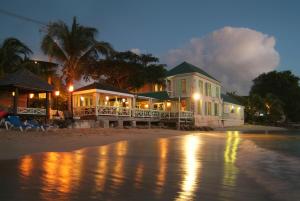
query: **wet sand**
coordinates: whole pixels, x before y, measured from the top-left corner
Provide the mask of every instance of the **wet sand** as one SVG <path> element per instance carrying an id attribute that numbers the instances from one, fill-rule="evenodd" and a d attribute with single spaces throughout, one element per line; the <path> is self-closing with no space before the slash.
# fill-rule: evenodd
<path id="1" fill-rule="evenodd" d="M 25 132 L 0 130 L 0 160 L 7 159 L 15 159 L 23 155 L 42 152 L 57 152 L 77 150 L 81 148 L 105 145 L 124 140 L 145 140 L 175 136 L 188 134 L 192 132 L 163 129 L 113 129 L 94 128 L 90 129 L 58 129 L 54 131 L 43 132 L 31 131 Z"/>

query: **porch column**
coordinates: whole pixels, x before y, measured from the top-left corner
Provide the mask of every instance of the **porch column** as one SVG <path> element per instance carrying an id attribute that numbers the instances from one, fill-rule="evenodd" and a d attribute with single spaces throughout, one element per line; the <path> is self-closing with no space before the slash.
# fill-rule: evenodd
<path id="1" fill-rule="evenodd" d="M 98 116 L 98 112 L 99 100 L 99 95 L 97 92 L 95 95 L 95 112 L 96 116 Z"/>
<path id="2" fill-rule="evenodd" d="M 50 113 L 49 98 L 49 94 L 47 91 L 46 94 L 45 106 L 46 110 L 46 122 L 50 117 Z"/>
<path id="3" fill-rule="evenodd" d="M 18 88 L 15 88 L 15 95 L 13 97 L 13 114 L 16 115 L 17 115 L 18 101 L 19 96 L 19 92 Z"/>

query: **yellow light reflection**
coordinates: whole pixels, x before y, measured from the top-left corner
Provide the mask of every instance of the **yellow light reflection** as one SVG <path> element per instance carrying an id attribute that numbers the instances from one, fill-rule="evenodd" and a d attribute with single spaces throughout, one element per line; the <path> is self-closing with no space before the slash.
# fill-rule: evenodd
<path id="1" fill-rule="evenodd" d="M 33 161 L 32 156 L 28 155 L 27 155 L 23 157 L 22 157 L 19 168 L 21 173 L 24 177 L 29 177 L 31 175 L 33 167 Z"/>
<path id="2" fill-rule="evenodd" d="M 156 185 L 157 187 L 156 192 L 157 194 L 161 194 L 165 183 L 166 178 L 167 162 L 167 158 L 169 142 L 168 139 L 165 139 L 163 138 L 158 140 L 159 154 L 159 171 L 157 175 L 156 181 Z"/>
<path id="3" fill-rule="evenodd" d="M 124 181 L 124 157 L 127 153 L 128 143 L 127 141 L 122 141 L 115 144 L 116 161 L 113 167 L 113 171 L 112 176 L 113 174 L 112 182 L 112 186 L 113 184 L 114 188 L 118 188 Z"/>
<path id="4" fill-rule="evenodd" d="M 43 154 L 43 164 L 42 164 L 44 172 L 43 177 L 43 192 L 42 197 L 46 200 L 50 199 L 47 194 L 47 192 L 51 192 L 55 189 L 66 196 L 73 190 L 77 188 L 80 182 L 83 156 L 82 150 L 68 153 L 60 153 L 52 152 Z"/>
<path id="5" fill-rule="evenodd" d="M 99 148 L 99 153 L 97 169 L 97 174 L 95 178 L 96 188 L 97 191 L 104 191 L 105 183 L 106 183 L 106 179 L 108 168 L 108 158 L 106 157 L 108 152 L 109 146 L 102 146 L 100 147 Z"/>
<path id="6" fill-rule="evenodd" d="M 197 187 L 199 186 L 199 182 L 197 180 L 199 177 L 201 165 L 200 161 L 197 160 L 197 153 L 199 153 L 199 148 L 201 148 L 200 136 L 196 136 L 190 135 L 191 136 L 186 136 L 184 143 L 184 160 L 183 164 L 184 174 L 183 180 L 181 184 L 181 190 L 177 199 L 176 200 L 180 201 L 191 200 L 195 192 Z"/>
<path id="7" fill-rule="evenodd" d="M 235 131 L 235 132 L 228 131 L 226 135 L 227 135 L 226 143 L 226 147 L 224 153 L 224 167 L 223 182 L 224 186 L 235 186 L 236 180 L 236 176 L 238 172 L 238 170 L 235 165 L 236 160 L 237 158 L 237 154 L 238 148 L 240 141 L 240 136 L 239 132 Z"/>
<path id="8" fill-rule="evenodd" d="M 140 188 L 142 185 L 141 186 L 144 172 L 144 164 L 140 163 L 137 165 L 137 167 L 135 173 L 135 178 L 134 176 L 135 183 L 136 184 L 134 184 L 136 188 Z"/>

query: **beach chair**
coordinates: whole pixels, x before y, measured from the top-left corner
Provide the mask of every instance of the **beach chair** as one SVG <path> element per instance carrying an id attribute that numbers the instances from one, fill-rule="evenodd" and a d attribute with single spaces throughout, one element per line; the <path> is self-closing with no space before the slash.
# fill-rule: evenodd
<path id="1" fill-rule="evenodd" d="M 23 131 L 25 128 L 25 131 L 31 128 L 29 125 L 25 125 L 20 119 L 19 116 L 8 116 L 5 122 L 6 129 L 8 130 L 9 128 L 13 128 L 20 129 L 20 131 Z"/>
<path id="2" fill-rule="evenodd" d="M 33 129 L 45 131 L 45 129 L 44 125 L 40 124 L 38 121 L 34 120 L 27 120 L 23 123 L 26 125 L 32 128 Z"/>
<path id="3" fill-rule="evenodd" d="M 5 118 L 8 114 L 6 111 L 0 110 L 0 126 L 1 126 L 5 125 Z"/>

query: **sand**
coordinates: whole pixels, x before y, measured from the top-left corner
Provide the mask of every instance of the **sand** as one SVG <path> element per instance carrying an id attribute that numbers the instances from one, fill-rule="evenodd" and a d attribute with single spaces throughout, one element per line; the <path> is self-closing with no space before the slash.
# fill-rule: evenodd
<path id="1" fill-rule="evenodd" d="M 7 159 L 15 159 L 27 154 L 43 152 L 55 152 L 70 151 L 80 149 L 86 147 L 99 146 L 112 143 L 123 140 L 144 140 L 182 135 L 188 134 L 192 132 L 163 129 L 115 129 L 93 128 L 91 129 L 58 129 L 54 131 L 43 132 L 31 131 L 24 132 L 0 130 L 0 160 Z"/>

